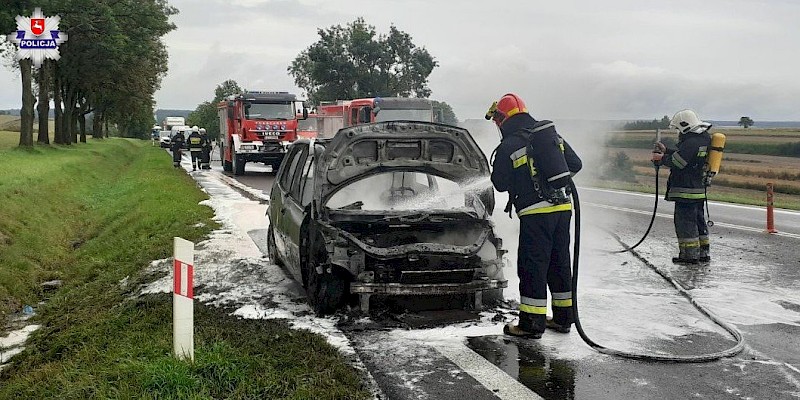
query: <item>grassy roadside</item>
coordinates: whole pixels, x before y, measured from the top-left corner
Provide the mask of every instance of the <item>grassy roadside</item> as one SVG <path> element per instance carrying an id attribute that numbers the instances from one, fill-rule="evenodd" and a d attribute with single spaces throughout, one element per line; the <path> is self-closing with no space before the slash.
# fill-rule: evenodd
<path id="1" fill-rule="evenodd" d="M 105 398 L 366 398 L 358 375 L 322 337 L 307 332 L 290 330 L 281 321 L 248 321 L 228 316 L 224 310 L 196 305 L 196 362 L 190 365 L 171 358 L 171 295 L 134 297 L 144 267 L 152 260 L 170 256 L 173 235 L 197 241 L 214 228 L 211 209 L 196 204 L 206 197 L 186 174 L 172 168 L 165 153 L 142 141 L 114 139 L 67 147 L 37 147 L 33 150 L 0 149 L 0 197 L 4 206 L 0 210 L 0 311 L 14 312 L 23 304 L 45 303 L 38 307 L 34 322 L 44 326 L 31 337 L 26 350 L 14 358 L 13 364 L 0 372 L 0 398 L 64 398 L 68 399 Z M 39 283 L 51 279 L 62 279 L 65 285 L 54 293 L 43 293 Z M 0 133 L 0 146 L 15 142 L 8 133 Z"/>

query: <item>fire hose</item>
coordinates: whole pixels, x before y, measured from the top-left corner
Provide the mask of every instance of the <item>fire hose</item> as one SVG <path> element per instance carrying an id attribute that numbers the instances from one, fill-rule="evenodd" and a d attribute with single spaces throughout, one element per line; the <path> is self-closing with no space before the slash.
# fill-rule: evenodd
<path id="1" fill-rule="evenodd" d="M 669 355 L 650 353 L 641 353 L 619 350 L 606 347 L 595 342 L 584 331 L 579 318 L 578 295 L 578 287 L 580 244 L 580 233 L 581 219 L 579 195 L 572 179 L 569 184 L 574 204 L 575 225 L 573 252 L 572 296 L 575 326 L 582 340 L 591 347 L 601 353 L 626 358 L 646 361 L 684 363 L 696 363 L 707 362 L 733 356 L 742 351 L 744 347 L 744 341 L 742 335 L 736 328 L 722 320 L 695 300 L 691 293 L 667 273 L 650 262 L 632 249 L 637 246 L 647 237 L 655 219 L 658 199 L 658 170 L 656 166 L 656 202 L 650 224 L 643 238 L 632 247 L 627 246 L 617 235 L 612 233 L 618 242 L 627 248 L 623 251 L 628 251 L 666 280 L 697 309 L 712 321 L 725 330 L 736 340 L 736 345 L 728 349 L 713 353 L 698 355 Z"/>

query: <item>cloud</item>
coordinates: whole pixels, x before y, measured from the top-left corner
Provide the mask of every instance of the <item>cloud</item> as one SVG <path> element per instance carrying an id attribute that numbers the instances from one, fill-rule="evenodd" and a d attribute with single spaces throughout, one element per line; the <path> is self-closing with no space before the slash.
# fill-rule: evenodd
<path id="1" fill-rule="evenodd" d="M 535 2 L 515 1 L 498 4 L 474 1 L 432 2 L 421 0 L 366 2 L 351 0 L 172 0 L 181 13 L 172 18 L 179 28 L 165 37 L 170 53 L 170 72 L 156 96 L 159 108 L 192 108 L 211 97 L 216 84 L 231 78 L 250 89 L 298 91 L 286 70 L 293 57 L 318 39 L 317 29 L 347 23 L 360 16 L 383 33 L 393 24 L 411 35 L 416 44 L 426 47 L 441 65 L 429 77 L 433 98 L 450 102 L 459 118 L 482 117 L 489 102 L 512 90 L 524 97 L 535 114 L 549 118 L 601 118 L 618 119 L 659 117 L 684 107 L 695 107 L 705 119 L 734 119 L 745 113 L 759 119 L 800 119 L 800 108 L 796 107 L 800 92 L 795 73 L 800 67 L 800 54 L 796 50 L 796 38 L 800 37 L 800 24 L 796 24 L 800 3 L 782 0 L 712 0 L 701 2 L 682 0 L 645 4 L 635 0 Z M 10 71 L 0 71 L 0 108 L 19 107 L 19 82 Z"/>
<path id="2" fill-rule="evenodd" d="M 661 75 L 666 71 L 662 68 L 658 67 L 649 67 L 637 65 L 631 62 L 619 60 L 604 64 L 600 63 L 593 63 L 590 65 L 590 69 L 595 70 L 599 73 L 612 76 L 629 77 L 644 77 L 655 78 L 659 75 Z"/>

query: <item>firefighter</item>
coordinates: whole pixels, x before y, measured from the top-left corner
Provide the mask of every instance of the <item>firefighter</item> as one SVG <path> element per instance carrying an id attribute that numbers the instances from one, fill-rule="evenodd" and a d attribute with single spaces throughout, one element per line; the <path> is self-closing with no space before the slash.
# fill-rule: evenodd
<path id="1" fill-rule="evenodd" d="M 501 192 L 509 192 L 509 202 L 505 210 L 510 214 L 512 204 L 520 220 L 520 230 L 517 265 L 520 287 L 519 325 L 507 324 L 504 329 L 505 334 L 538 339 L 548 327 L 562 333 L 568 333 L 573 322 L 571 273 L 570 266 L 570 226 L 572 206 L 565 186 L 571 177 L 581 169 L 583 163 L 570 146 L 558 135 L 551 121 L 538 121 L 529 114 L 523 101 L 516 94 L 506 94 L 489 109 L 485 117 L 494 121 L 501 131 L 502 139 L 495 151 L 491 179 L 496 189 Z M 548 285 L 552 296 L 553 319 L 546 319 Z"/>
<path id="2" fill-rule="evenodd" d="M 184 130 L 179 130 L 173 137 L 171 140 L 172 151 L 173 155 L 173 164 L 175 168 L 178 168 L 180 165 L 182 154 L 182 150 L 185 144 Z"/>
<path id="3" fill-rule="evenodd" d="M 678 130 L 677 149 L 669 149 L 661 142 L 656 143 L 654 151 L 653 160 L 670 169 L 665 200 L 675 202 L 674 211 L 674 223 L 680 254 L 671 260 L 678 264 L 696 264 L 710 261 L 710 243 L 703 207 L 706 200 L 706 162 L 711 140 L 709 131 L 711 124 L 701 121 L 694 111 L 688 109 L 677 112 L 670 121 L 669 127 Z"/>
<path id="4" fill-rule="evenodd" d="M 201 157 L 203 150 L 205 146 L 205 142 L 200 134 L 197 126 L 193 126 L 191 134 L 187 137 L 187 145 L 191 155 L 192 165 L 192 170 L 195 171 L 201 162 Z"/>
<path id="5" fill-rule="evenodd" d="M 209 138 L 207 132 L 205 128 L 200 128 L 199 132 L 204 144 L 203 147 L 200 165 L 201 165 L 201 169 L 210 169 L 210 156 L 212 149 L 212 143 Z"/>

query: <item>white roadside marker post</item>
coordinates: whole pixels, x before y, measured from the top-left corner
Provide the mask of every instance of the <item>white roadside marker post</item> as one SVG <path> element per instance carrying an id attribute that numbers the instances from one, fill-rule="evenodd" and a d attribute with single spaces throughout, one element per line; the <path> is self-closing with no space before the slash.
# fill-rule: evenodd
<path id="1" fill-rule="evenodd" d="M 175 356 L 179 359 L 188 359 L 194 362 L 193 323 L 193 277 L 194 255 L 194 243 L 175 236 L 174 240 L 173 297 L 173 340 Z"/>

